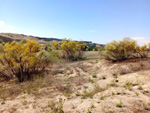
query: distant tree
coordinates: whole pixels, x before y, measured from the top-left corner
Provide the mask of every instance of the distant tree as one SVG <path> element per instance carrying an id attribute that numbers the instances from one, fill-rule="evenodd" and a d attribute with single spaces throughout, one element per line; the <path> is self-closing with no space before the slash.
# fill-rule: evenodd
<path id="1" fill-rule="evenodd" d="M 94 47 L 91 45 L 87 47 L 87 51 L 93 51 Z"/>

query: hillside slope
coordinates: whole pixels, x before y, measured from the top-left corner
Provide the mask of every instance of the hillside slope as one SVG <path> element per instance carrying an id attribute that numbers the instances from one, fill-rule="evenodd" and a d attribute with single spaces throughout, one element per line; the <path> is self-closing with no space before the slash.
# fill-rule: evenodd
<path id="1" fill-rule="evenodd" d="M 0 41 L 3 41 L 1 40 L 6 41 L 15 41 L 28 40 L 32 40 L 36 41 L 40 43 L 45 43 L 51 41 L 60 41 L 63 39 L 53 38 L 40 37 L 34 36 L 21 34 L 7 33 L 0 33 Z M 88 45 L 91 45 L 95 47 L 95 46 L 100 47 L 104 45 L 102 44 L 93 43 L 90 41 L 82 41 Z"/>

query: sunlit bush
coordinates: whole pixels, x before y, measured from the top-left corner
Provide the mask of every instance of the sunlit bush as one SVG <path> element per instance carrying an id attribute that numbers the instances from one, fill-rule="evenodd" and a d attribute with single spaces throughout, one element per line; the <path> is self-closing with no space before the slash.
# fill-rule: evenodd
<path id="1" fill-rule="evenodd" d="M 149 51 L 146 45 L 140 47 L 135 41 L 130 39 L 131 38 L 125 38 L 124 40 L 120 41 L 116 42 L 118 41 L 114 41 L 110 43 L 109 43 L 105 46 L 103 50 L 100 51 L 100 53 L 105 59 L 113 61 L 121 61 L 126 60 L 132 58 L 144 58 L 148 57 L 148 51 Z"/>
<path id="2" fill-rule="evenodd" d="M 77 42 L 70 40 L 64 40 L 58 43 L 56 42 L 53 42 L 54 47 L 57 49 L 61 50 L 62 52 L 62 56 L 67 59 L 70 60 L 74 61 L 77 60 L 82 59 L 83 53 L 85 49 L 86 45 L 85 43 Z"/>
<path id="3" fill-rule="evenodd" d="M 13 77 L 17 77 L 20 83 L 21 82 L 25 80 L 32 79 L 33 77 L 33 75 L 37 75 L 44 72 L 47 67 L 52 65 L 54 60 L 53 55 L 53 54 L 49 52 L 42 49 L 40 44 L 36 43 L 38 42 L 31 41 L 27 41 L 27 43 L 19 42 L 18 43 L 16 42 L 7 43 L 4 45 L 0 45 L 0 77 L 2 77 L 6 80 L 8 80 Z"/>
<path id="4" fill-rule="evenodd" d="M 58 50 L 60 49 L 60 43 L 54 41 L 52 42 L 53 46 L 53 49 Z"/>
<path id="5" fill-rule="evenodd" d="M 122 41 L 118 41 L 120 42 L 114 41 L 112 42 L 107 44 L 104 48 L 103 54 L 106 59 L 114 61 L 120 61 L 125 60 L 132 56 L 135 51 L 136 44 L 135 41 L 130 40 L 129 38 L 126 38 Z"/>
<path id="6" fill-rule="evenodd" d="M 53 54 L 54 57 L 59 58 L 61 58 L 61 53 L 58 49 L 57 50 L 53 44 L 58 42 L 50 42 L 44 45 L 44 49 L 52 54 Z M 58 60 L 59 59 L 57 59 L 57 60 Z"/>
<path id="7" fill-rule="evenodd" d="M 143 58 L 147 58 L 148 56 L 149 51 L 147 47 L 147 45 L 144 45 L 140 47 L 141 46 L 137 45 L 136 48 L 137 57 Z"/>

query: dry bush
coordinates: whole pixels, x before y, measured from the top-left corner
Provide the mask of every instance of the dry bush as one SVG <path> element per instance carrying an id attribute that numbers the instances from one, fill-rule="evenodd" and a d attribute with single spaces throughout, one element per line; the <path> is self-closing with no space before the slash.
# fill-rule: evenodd
<path id="1" fill-rule="evenodd" d="M 50 67 L 53 63 L 55 58 L 53 53 L 48 52 L 42 49 L 40 45 L 36 42 L 32 41 L 27 41 L 27 43 L 19 42 L 6 43 L 5 45 L 0 45 L 0 77 L 6 79 L 4 80 L 9 80 L 9 79 L 14 77 L 14 76 L 18 78 L 19 82 L 23 82 L 25 80 L 29 80 L 33 78 L 33 75 L 36 75 L 44 72 L 49 65 Z"/>

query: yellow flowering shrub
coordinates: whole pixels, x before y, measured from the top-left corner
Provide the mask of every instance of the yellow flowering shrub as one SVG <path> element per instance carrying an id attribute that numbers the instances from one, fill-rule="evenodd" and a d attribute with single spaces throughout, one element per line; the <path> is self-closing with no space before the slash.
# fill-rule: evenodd
<path id="1" fill-rule="evenodd" d="M 31 79 L 33 74 L 39 74 L 45 70 L 47 66 L 52 65 L 53 61 L 52 58 L 52 54 L 46 51 L 41 48 L 41 45 L 34 41 L 27 41 L 27 43 L 19 42 L 15 42 L 7 43 L 4 45 L 0 45 L 0 77 L 2 77 L 6 80 L 8 80 L 14 76 L 17 77 L 20 82 L 25 81 L 23 80 Z"/>
<path id="2" fill-rule="evenodd" d="M 53 42 L 48 42 L 50 43 L 46 43 L 44 46 L 44 49 L 52 54 L 53 54 L 54 57 L 57 58 L 61 58 L 61 52 L 54 47 Z M 57 43 L 56 41 L 55 43 Z M 57 60 L 58 60 L 59 59 L 57 59 Z"/>
<path id="3" fill-rule="evenodd" d="M 148 46 L 150 50 L 150 43 L 148 43 Z"/>
<path id="4" fill-rule="evenodd" d="M 148 57 L 147 45 L 142 46 L 140 47 L 135 41 L 130 39 L 131 38 L 125 38 L 124 40 L 120 41 L 116 42 L 118 41 L 114 41 L 112 42 L 107 44 L 102 51 L 100 51 L 101 54 L 105 59 L 113 61 L 119 61 L 126 60 L 130 58 L 144 58 Z M 149 50 L 150 48 L 150 43 L 149 45 Z"/>
<path id="5" fill-rule="evenodd" d="M 86 44 L 84 43 L 78 42 L 80 41 L 76 42 L 71 40 L 64 40 L 59 43 L 55 42 L 53 42 L 53 44 L 54 46 L 58 48 L 58 46 L 61 51 L 62 51 L 63 57 L 69 59 L 70 60 L 74 60 L 72 61 L 76 60 L 81 59 L 85 48 L 86 46 Z"/>
<path id="6" fill-rule="evenodd" d="M 106 59 L 114 61 L 120 61 L 128 59 L 130 57 L 131 57 L 135 50 L 136 45 L 135 41 L 130 40 L 129 38 L 125 38 L 124 40 L 120 41 L 119 42 L 115 41 L 112 42 L 107 44 L 104 48 L 104 54 L 103 54 Z"/>
<path id="7" fill-rule="evenodd" d="M 53 46 L 53 49 L 57 50 L 60 49 L 60 44 L 58 42 L 54 41 L 52 42 Z"/>
<path id="8" fill-rule="evenodd" d="M 144 45 L 140 47 L 141 46 L 137 45 L 136 48 L 137 57 L 143 58 L 147 58 L 148 56 L 149 50 L 148 52 L 147 48 L 148 50 L 147 45 Z"/>

